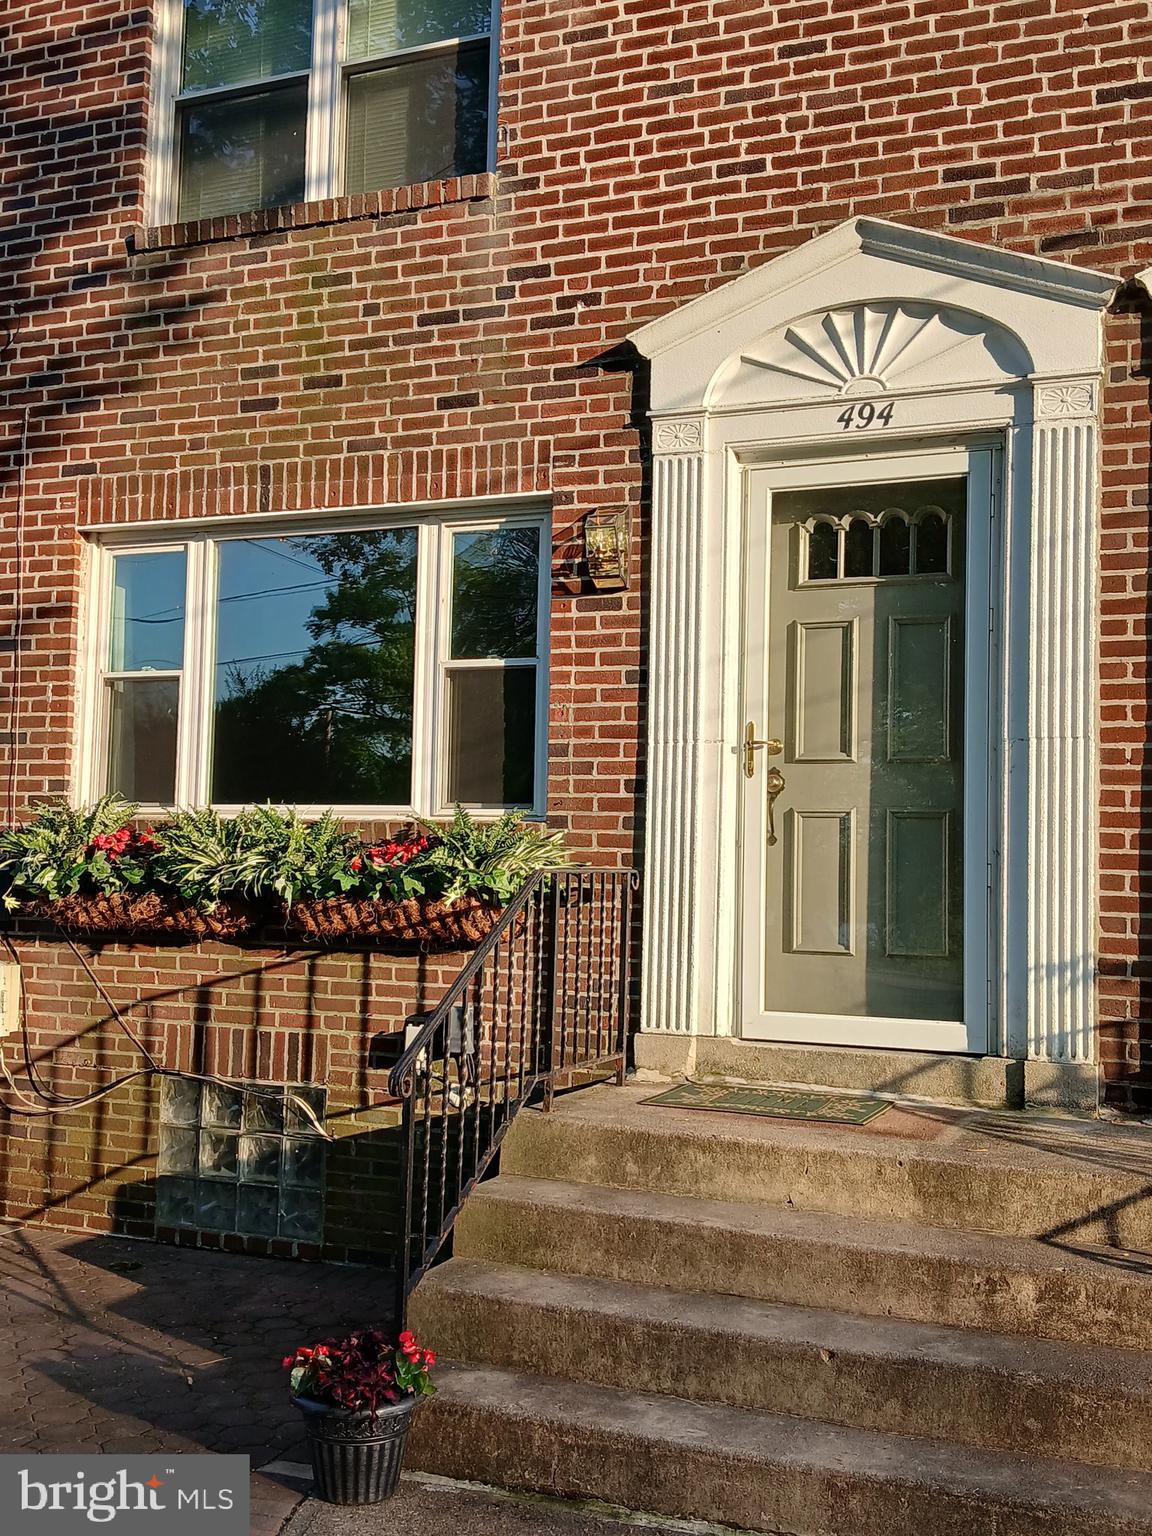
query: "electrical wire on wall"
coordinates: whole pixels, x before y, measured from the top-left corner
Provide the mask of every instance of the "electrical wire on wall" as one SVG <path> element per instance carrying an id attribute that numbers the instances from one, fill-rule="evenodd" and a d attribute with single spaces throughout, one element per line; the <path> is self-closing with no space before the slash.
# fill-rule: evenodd
<path id="1" fill-rule="evenodd" d="M 111 1018 L 142 1057 L 146 1064 L 82 1095 L 71 1097 L 60 1094 L 40 1080 L 33 1055 L 24 992 L 21 988 L 20 1009 L 21 1035 L 25 1070 L 33 1090 L 32 1097 L 16 1082 L 5 1056 L 4 1042 L 0 1039 L 0 1077 L 19 1103 L 0 1105 L 7 1113 L 41 1117 L 83 1108 L 142 1077 L 180 1078 L 230 1088 L 253 1096 L 279 1099 L 280 1087 L 263 1088 L 249 1082 L 206 1073 L 196 1073 L 166 1066 L 160 1062 L 133 1029 L 81 950 L 68 935 L 65 939 L 103 1001 Z M 336 1139 L 324 1127 L 311 1105 L 287 1087 L 286 1099 L 298 1108 L 319 1136 L 328 1141 Z M 0 939 L 13 962 L 22 971 L 22 961 L 10 935 L 2 931 Z"/>

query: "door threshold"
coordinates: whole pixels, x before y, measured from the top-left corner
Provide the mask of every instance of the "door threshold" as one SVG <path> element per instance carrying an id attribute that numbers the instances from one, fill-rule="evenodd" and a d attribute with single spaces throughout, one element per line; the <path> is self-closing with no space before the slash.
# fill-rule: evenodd
<path id="1" fill-rule="evenodd" d="M 1017 1108 L 1024 1104 L 1024 1063 L 1014 1058 L 872 1048 L 785 1044 L 724 1037 L 640 1033 L 635 1040 L 635 1065 L 639 1076 L 658 1078 L 691 1077 L 699 1081 L 746 1083 L 859 1092 L 888 1097 L 983 1108 Z"/>

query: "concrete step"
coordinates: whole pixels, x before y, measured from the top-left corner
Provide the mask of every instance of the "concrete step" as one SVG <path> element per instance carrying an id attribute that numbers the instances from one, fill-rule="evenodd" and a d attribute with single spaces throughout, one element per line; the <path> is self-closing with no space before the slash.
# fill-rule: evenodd
<path id="1" fill-rule="evenodd" d="M 1152 1258 L 1111 1249 L 1071 1249 L 1035 1240 L 857 1219 L 736 1202 L 722 1202 L 503 1175 L 475 1189 L 456 1223 L 454 1251 L 458 1257 L 654 1286 L 674 1281 L 678 1289 L 883 1317 L 1121 1348 L 1152 1349 Z"/>
<path id="2" fill-rule="evenodd" d="M 736 1038 L 641 1032 L 633 1039 L 636 1075 L 646 1081 L 659 1082 L 689 1077 L 704 1081 L 796 1086 L 858 1091 L 929 1100 L 938 1103 L 1004 1108 L 1022 1105 L 1024 1092 L 1024 1062 L 1004 1057 L 762 1042 Z"/>
<path id="3" fill-rule="evenodd" d="M 487 1368 L 446 1366 L 438 1394 L 416 1415 L 407 1462 L 415 1470 L 564 1497 L 603 1500 L 650 1513 L 799 1536 L 1152 1536 L 1152 1476 L 1010 1456 L 788 1418 Z"/>
<path id="4" fill-rule="evenodd" d="M 456 1258 L 427 1275 L 412 1299 L 411 1320 L 420 1337 L 449 1359 L 522 1371 L 543 1371 L 554 1377 L 888 1433 L 928 1437 L 973 1447 L 1152 1471 L 1152 1354 L 979 1333 L 899 1321 L 850 1317 L 835 1312 L 670 1290 Z"/>
<path id="5" fill-rule="evenodd" d="M 1147 1131 L 1056 1115 L 970 1112 L 931 1106 L 895 1105 L 867 1127 L 846 1126 L 654 1107 L 642 1101 L 659 1091 L 650 1084 L 592 1089 L 560 1100 L 550 1115 L 534 1110 L 520 1114 L 503 1148 L 501 1166 L 507 1173 L 624 1189 L 777 1205 L 793 1209 L 1059 1240 L 1067 1244 L 1152 1249 L 1152 1138 Z"/>

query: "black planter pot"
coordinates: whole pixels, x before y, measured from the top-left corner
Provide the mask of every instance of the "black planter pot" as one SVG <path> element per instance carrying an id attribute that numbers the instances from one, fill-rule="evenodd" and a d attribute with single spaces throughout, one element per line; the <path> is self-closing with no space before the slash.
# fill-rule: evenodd
<path id="1" fill-rule="evenodd" d="M 338 1505 L 376 1504 L 388 1498 L 396 1491 L 402 1468 L 405 1445 L 418 1400 L 412 1396 L 375 1411 L 350 1412 L 298 1396 L 294 1401 L 305 1417 L 317 1498 Z"/>

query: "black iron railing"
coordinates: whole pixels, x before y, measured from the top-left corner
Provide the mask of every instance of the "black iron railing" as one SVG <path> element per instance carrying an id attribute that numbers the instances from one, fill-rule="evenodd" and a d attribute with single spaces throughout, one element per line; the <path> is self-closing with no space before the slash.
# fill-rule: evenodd
<path id="1" fill-rule="evenodd" d="M 623 1079 L 631 982 L 632 901 L 638 878 L 631 870 L 571 869 L 537 873 L 522 887 L 431 1013 L 411 1022 L 415 1030 L 389 1077 L 389 1091 L 402 1105 L 400 1217 L 396 1316 L 403 1318 L 409 1293 L 442 1247 L 465 1198 L 491 1162 L 518 1109 L 540 1088 L 548 1109 L 554 1090 L 614 1074 Z"/>

